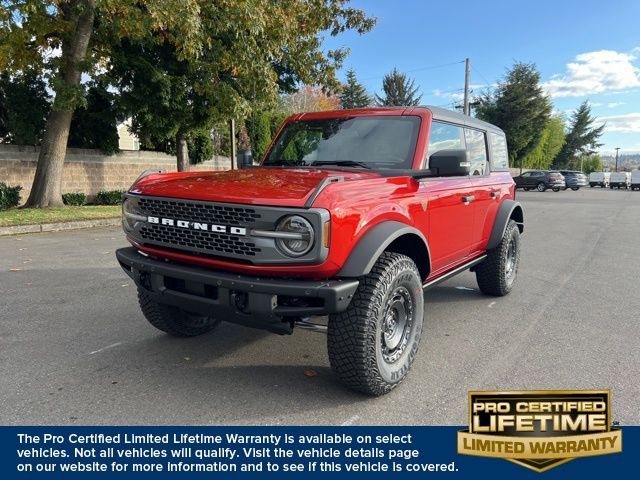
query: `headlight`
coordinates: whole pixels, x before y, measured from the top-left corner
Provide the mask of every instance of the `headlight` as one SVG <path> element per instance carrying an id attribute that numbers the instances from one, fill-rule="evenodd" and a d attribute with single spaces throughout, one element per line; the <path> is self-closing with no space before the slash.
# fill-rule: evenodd
<path id="1" fill-rule="evenodd" d="M 133 230 L 137 221 L 146 221 L 146 217 L 134 213 L 134 202 L 125 197 L 122 204 L 122 222 L 124 230 L 127 231 Z"/>
<path id="2" fill-rule="evenodd" d="M 297 215 L 284 217 L 279 223 L 276 228 L 277 231 L 287 235 L 290 238 L 276 238 L 276 245 L 287 255 L 293 257 L 299 257 L 309 252 L 313 248 L 315 236 L 313 228 L 309 221 L 302 217 Z"/>
<path id="3" fill-rule="evenodd" d="M 122 203 L 122 224 L 125 231 L 130 231 L 133 227 L 133 220 L 128 216 L 132 213 L 130 210 L 130 204 L 129 199 L 125 198 Z"/>

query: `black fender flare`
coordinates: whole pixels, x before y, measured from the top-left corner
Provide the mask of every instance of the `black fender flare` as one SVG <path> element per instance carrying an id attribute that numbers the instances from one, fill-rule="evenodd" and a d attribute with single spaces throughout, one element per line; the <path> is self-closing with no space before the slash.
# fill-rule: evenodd
<path id="1" fill-rule="evenodd" d="M 350 278 L 359 277 L 368 274 L 381 254 L 396 240 L 404 235 L 410 234 L 419 237 L 424 244 L 429 261 L 429 271 L 431 257 L 427 240 L 423 234 L 417 229 L 399 221 L 385 221 L 376 225 L 364 234 L 351 251 L 347 260 L 340 271 L 338 272 L 337 277 L 345 277 Z"/>
<path id="2" fill-rule="evenodd" d="M 511 218 L 515 220 L 521 234 L 524 230 L 524 219 L 522 207 L 520 203 L 510 199 L 506 199 L 502 201 L 495 219 L 487 247 L 487 251 L 497 247 L 503 237 L 508 223 Z"/>

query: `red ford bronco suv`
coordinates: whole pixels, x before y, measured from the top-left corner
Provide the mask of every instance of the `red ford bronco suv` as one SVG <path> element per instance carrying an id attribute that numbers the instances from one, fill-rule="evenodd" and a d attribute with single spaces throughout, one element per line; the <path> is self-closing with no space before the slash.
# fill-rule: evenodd
<path id="1" fill-rule="evenodd" d="M 117 258 L 124 271 L 136 282 L 141 311 L 153 326 L 174 336 L 195 336 L 209 331 L 223 320 L 289 335 L 296 326 L 326 332 L 329 359 L 334 372 L 349 388 L 377 396 L 390 391 L 405 378 L 416 355 L 423 329 L 423 290 L 468 269 L 474 270 L 482 293 L 502 297 L 513 288 L 519 263 L 523 210 L 514 198 L 514 183 L 508 169 L 505 133 L 489 124 L 451 111 L 428 107 L 347 110 L 300 114 L 287 118 L 259 166 L 234 171 L 149 174 L 137 180 L 124 197 L 123 226 L 132 247 L 117 250 Z"/>

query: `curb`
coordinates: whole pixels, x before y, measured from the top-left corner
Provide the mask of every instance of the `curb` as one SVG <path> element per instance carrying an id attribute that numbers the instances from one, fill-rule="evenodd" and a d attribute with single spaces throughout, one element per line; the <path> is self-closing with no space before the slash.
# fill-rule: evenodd
<path id="1" fill-rule="evenodd" d="M 115 217 L 113 218 L 65 222 L 41 224 L 29 225 L 20 225 L 4 227 L 0 227 L 0 237 L 5 236 L 32 233 L 51 232 L 108 226 L 116 226 L 121 224 L 121 217 Z"/>

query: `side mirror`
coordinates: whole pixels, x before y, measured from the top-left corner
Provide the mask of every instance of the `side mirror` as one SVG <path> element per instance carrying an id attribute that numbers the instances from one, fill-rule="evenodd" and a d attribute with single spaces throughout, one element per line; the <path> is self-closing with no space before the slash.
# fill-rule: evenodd
<path id="1" fill-rule="evenodd" d="M 437 176 L 467 176 L 470 172 L 470 163 L 468 159 L 468 155 L 466 149 L 446 149 L 444 150 L 440 150 L 429 157 L 429 169 Z"/>

